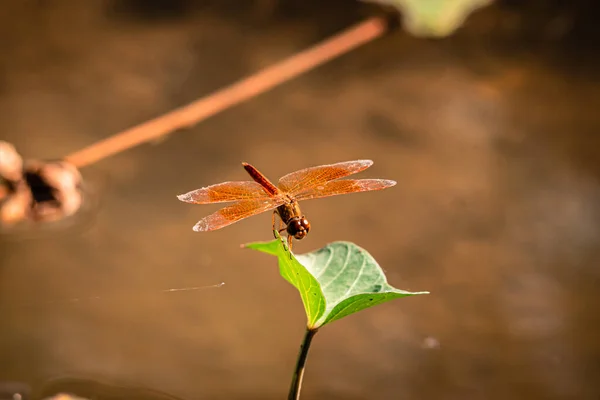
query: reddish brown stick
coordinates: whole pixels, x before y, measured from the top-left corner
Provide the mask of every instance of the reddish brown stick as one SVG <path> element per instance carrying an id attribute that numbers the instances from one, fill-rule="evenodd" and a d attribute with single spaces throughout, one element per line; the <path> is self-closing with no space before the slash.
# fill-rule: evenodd
<path id="1" fill-rule="evenodd" d="M 242 102 L 260 94 L 286 81 L 314 68 L 359 46 L 380 37 L 386 31 L 386 23 L 384 19 L 375 17 L 366 20 L 312 47 L 275 64 L 257 73 L 187 105 L 151 120 L 102 140 L 83 149 L 68 155 L 65 159 L 78 167 L 83 167 L 143 143 L 154 140 L 178 129 L 189 127 L 234 105 Z"/>

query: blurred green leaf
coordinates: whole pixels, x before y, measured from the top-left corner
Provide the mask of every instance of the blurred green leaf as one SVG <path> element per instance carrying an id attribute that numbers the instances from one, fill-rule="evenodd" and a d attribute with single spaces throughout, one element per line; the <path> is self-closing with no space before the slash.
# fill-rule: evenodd
<path id="1" fill-rule="evenodd" d="M 350 242 L 333 242 L 318 250 L 300 255 L 289 254 L 282 240 L 278 238 L 270 242 L 259 242 L 247 244 L 246 247 L 273 255 L 278 258 L 280 273 L 286 280 L 298 289 L 305 307 L 309 328 L 314 329 L 362 310 L 397 298 L 420 294 L 425 294 L 429 292 L 410 292 L 398 289 L 388 284 L 385 274 L 373 257 L 365 250 Z"/>
<path id="2" fill-rule="evenodd" d="M 422 37 L 444 37 L 448 36 L 461 26 L 469 15 L 480 8 L 491 4 L 494 0 L 363 0 L 393 6 L 402 14 L 404 23 L 404 28 L 410 33 L 415 36 Z"/>

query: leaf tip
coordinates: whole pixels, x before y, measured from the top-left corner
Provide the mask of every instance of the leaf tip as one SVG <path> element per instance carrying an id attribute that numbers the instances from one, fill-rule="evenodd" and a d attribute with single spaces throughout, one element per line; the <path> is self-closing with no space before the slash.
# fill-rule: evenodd
<path id="1" fill-rule="evenodd" d="M 264 243 L 260 242 L 251 242 L 249 243 L 244 243 L 240 244 L 240 248 L 255 249 L 256 249 L 262 244 Z"/>

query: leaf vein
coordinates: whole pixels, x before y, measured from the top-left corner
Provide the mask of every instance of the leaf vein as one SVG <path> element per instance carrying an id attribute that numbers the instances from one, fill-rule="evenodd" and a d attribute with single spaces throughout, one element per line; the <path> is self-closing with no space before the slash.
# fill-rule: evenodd
<path id="1" fill-rule="evenodd" d="M 347 251 L 346 257 L 342 268 L 338 272 L 328 283 L 321 287 L 324 290 L 340 276 L 345 270 L 348 265 L 348 261 L 350 256 L 350 249 L 348 245 L 346 245 Z"/>
<path id="2" fill-rule="evenodd" d="M 347 294 L 351 292 L 351 291 L 354 287 L 360 281 L 360 277 L 361 277 L 364 271 L 364 268 L 366 264 L 366 257 L 363 256 L 363 261 L 361 267 L 357 276 L 355 279 L 354 283 L 347 289 L 341 297 L 343 298 L 346 297 Z"/>

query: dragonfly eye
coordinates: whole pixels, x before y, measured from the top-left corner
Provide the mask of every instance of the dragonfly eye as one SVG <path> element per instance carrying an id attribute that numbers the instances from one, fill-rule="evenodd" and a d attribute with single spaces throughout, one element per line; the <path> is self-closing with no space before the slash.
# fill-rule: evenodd
<path id="1" fill-rule="evenodd" d="M 293 218 L 289 223 L 287 229 L 288 234 L 299 240 L 305 237 L 310 229 L 310 224 L 306 218 Z"/>
<path id="2" fill-rule="evenodd" d="M 305 218 L 302 218 L 300 221 L 301 225 L 302 225 L 306 232 L 307 234 L 310 230 L 310 225 L 309 221 Z"/>

